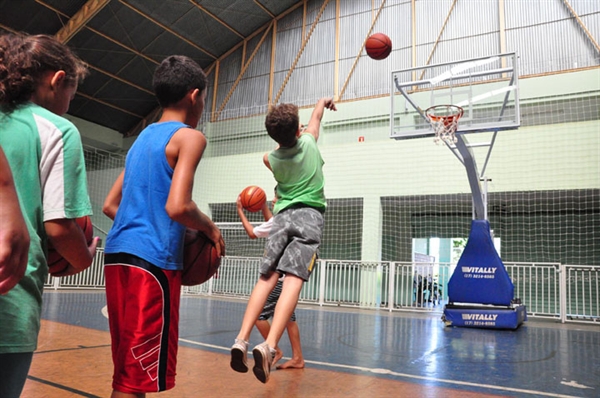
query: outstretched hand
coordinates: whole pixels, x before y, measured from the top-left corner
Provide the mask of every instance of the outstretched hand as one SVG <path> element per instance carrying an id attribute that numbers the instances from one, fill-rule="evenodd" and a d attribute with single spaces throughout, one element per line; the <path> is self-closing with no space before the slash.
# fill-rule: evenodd
<path id="1" fill-rule="evenodd" d="M 337 111 L 336 105 L 335 104 L 333 100 L 334 99 L 330 97 L 328 98 L 324 98 L 324 107 L 332 111 Z"/>

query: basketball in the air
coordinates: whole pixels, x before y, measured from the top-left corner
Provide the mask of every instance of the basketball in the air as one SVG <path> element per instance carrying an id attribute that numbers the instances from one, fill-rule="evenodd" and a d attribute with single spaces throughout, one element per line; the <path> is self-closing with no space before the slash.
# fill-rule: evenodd
<path id="1" fill-rule="evenodd" d="M 207 281 L 216 274 L 221 262 L 221 257 L 217 256 L 217 251 L 212 241 L 202 232 L 187 228 L 186 232 L 184 244 L 183 264 L 182 285 L 187 286 L 199 285 Z"/>
<path id="2" fill-rule="evenodd" d="M 49 269 L 49 273 L 54 276 L 54 275 L 59 274 L 64 271 L 68 268 L 69 264 L 54 248 L 51 243 L 49 243 L 48 252 L 48 256 L 47 260 Z M 83 230 L 88 247 L 92 243 L 93 239 L 93 225 L 90 216 L 82 216 L 84 217 L 77 218 L 76 221 L 80 228 Z"/>
<path id="3" fill-rule="evenodd" d="M 264 190 L 257 186 L 248 186 L 241 192 L 240 197 L 242 207 L 246 210 L 250 212 L 257 212 L 261 210 L 263 206 L 266 202 L 266 194 Z"/>
<path id="4" fill-rule="evenodd" d="M 375 60 L 382 60 L 388 57 L 392 50 L 392 43 L 390 38 L 386 35 L 382 33 L 375 33 L 368 37 L 365 46 L 366 52 L 369 57 Z"/>

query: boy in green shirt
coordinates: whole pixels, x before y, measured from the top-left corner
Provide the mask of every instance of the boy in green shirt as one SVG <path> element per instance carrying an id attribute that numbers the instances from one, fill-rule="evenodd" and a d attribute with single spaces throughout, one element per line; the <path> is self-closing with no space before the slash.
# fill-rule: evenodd
<path id="1" fill-rule="evenodd" d="M 268 381 L 276 347 L 296 306 L 303 283 L 308 280 L 313 268 L 322 236 L 326 203 L 324 192 L 323 161 L 317 145 L 321 120 L 325 109 L 337 110 L 332 98 L 322 98 L 316 105 L 306 129 L 301 131 L 299 120 L 298 106 L 290 104 L 281 104 L 271 109 L 267 114 L 265 124 L 268 133 L 279 145 L 275 150 L 265 155 L 263 161 L 272 172 L 277 182 L 277 202 L 274 208 L 273 224 L 267 243 L 260 271 L 261 275 L 254 288 L 248 303 L 240 331 L 231 350 L 231 368 L 239 372 L 248 372 L 247 357 L 248 341 L 252 328 L 262 309 L 270 292 L 274 289 L 280 274 L 285 274 L 281 295 L 277 304 L 270 331 L 265 342 L 253 348 L 254 363 L 253 372 L 263 384 Z"/>

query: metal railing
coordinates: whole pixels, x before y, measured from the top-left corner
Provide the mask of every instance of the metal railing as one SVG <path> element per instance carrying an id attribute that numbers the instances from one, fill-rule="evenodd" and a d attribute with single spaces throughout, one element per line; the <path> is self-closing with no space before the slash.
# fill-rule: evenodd
<path id="1" fill-rule="evenodd" d="M 412 311 L 441 313 L 448 300 L 447 287 L 454 266 L 449 263 L 379 262 L 345 261 L 320 259 L 317 263 L 309 281 L 305 283 L 298 300 L 302 303 L 329 306 L 340 306 L 393 311 Z M 514 286 L 514 295 L 526 305 L 528 316 L 558 320 L 562 322 L 580 322 L 600 324 L 600 266 L 566 265 L 555 263 L 504 263 Z M 216 275 L 204 284 L 182 288 L 183 294 L 198 294 L 246 299 L 250 295 L 258 276 L 260 257 L 224 257 Z M 104 289 L 103 252 L 100 248 L 92 266 L 77 275 L 61 278 L 48 277 L 45 288 L 60 289 Z"/>

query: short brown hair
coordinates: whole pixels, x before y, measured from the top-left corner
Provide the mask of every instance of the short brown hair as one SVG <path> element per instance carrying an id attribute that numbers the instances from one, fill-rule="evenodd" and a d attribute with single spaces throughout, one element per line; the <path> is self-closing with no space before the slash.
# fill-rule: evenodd
<path id="1" fill-rule="evenodd" d="M 270 109 L 266 117 L 265 126 L 270 137 L 283 147 L 292 147 L 296 142 L 296 136 L 299 126 L 299 119 L 298 106 L 291 104 L 280 104 Z"/>

